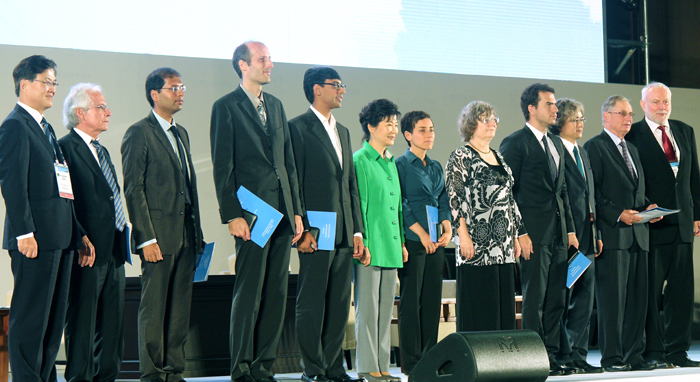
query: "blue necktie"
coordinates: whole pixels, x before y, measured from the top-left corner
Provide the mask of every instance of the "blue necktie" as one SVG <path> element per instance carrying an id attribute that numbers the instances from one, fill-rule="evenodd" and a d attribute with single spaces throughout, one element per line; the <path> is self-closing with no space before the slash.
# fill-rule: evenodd
<path id="1" fill-rule="evenodd" d="M 126 225 L 126 221 L 118 188 L 115 178 L 108 160 L 105 153 L 105 150 L 100 143 L 92 139 L 91 143 L 95 148 L 97 152 L 102 172 L 112 191 L 115 210 L 115 226 L 117 230 L 122 231 Z"/>

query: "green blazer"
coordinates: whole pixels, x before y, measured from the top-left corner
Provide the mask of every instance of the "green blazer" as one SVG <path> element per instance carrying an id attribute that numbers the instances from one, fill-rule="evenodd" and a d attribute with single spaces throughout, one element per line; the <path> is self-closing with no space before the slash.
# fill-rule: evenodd
<path id="1" fill-rule="evenodd" d="M 370 265 L 389 268 L 403 268 L 402 243 L 404 242 L 402 204 L 400 184 L 398 174 L 393 155 L 387 151 L 387 159 L 383 158 L 368 142 L 364 142 L 363 148 L 354 153 L 353 158 L 357 178 L 363 222 L 365 227 L 364 238 L 364 245 L 369 248 L 371 255 L 371 261 Z"/>

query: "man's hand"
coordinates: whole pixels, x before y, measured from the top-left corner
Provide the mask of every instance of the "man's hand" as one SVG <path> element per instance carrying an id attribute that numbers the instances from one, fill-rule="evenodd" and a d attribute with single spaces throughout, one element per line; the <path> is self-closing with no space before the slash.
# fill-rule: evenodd
<path id="1" fill-rule="evenodd" d="M 696 236 L 700 236 L 700 221 L 694 221 L 694 235 Z"/>
<path id="2" fill-rule="evenodd" d="M 521 249 L 521 255 L 522 259 L 526 260 L 530 260 L 530 256 L 533 252 L 532 243 L 530 238 L 528 234 L 518 237 L 518 241 L 520 245 Z"/>
<path id="3" fill-rule="evenodd" d="M 317 243 L 313 236 L 310 232 L 307 231 L 302 233 L 301 239 L 297 243 L 297 248 L 299 252 L 306 253 L 313 253 L 317 248 Z"/>
<path id="4" fill-rule="evenodd" d="M 568 247 L 574 246 L 574 247 L 578 249 L 579 247 L 579 243 L 575 233 L 570 233 L 566 236 L 568 236 Z"/>
<path id="5" fill-rule="evenodd" d="M 353 236 L 353 258 L 359 260 L 362 256 L 364 252 L 364 248 L 365 248 L 362 237 L 357 236 Z"/>
<path id="6" fill-rule="evenodd" d="M 661 217 L 655 218 L 650 220 L 649 223 L 654 223 L 659 221 L 664 218 L 663 217 L 662 215 Z M 647 210 L 659 207 L 655 204 L 651 204 L 645 209 Z"/>
<path id="7" fill-rule="evenodd" d="M 642 219 L 641 217 L 637 216 L 638 212 L 639 211 L 633 210 L 624 210 L 620 216 L 620 221 L 628 225 L 632 225 L 633 224 L 641 221 Z"/>
<path id="8" fill-rule="evenodd" d="M 430 238 L 430 235 L 424 231 L 423 230 L 423 234 L 418 236 L 421 242 L 421 243 L 426 251 L 427 254 L 433 254 L 437 248 L 438 244 L 432 242 Z"/>
<path id="9" fill-rule="evenodd" d="M 87 235 L 82 237 L 83 247 L 78 250 L 79 257 L 78 258 L 78 262 L 81 267 L 87 266 L 92 267 L 94 264 L 96 256 L 95 255 L 95 249 L 89 239 Z"/>
<path id="10" fill-rule="evenodd" d="M 359 261 L 366 267 L 370 265 L 371 261 L 371 256 L 370 251 L 368 247 L 364 247 L 364 249 L 361 256 L 360 255 Z"/>
<path id="11" fill-rule="evenodd" d="M 38 245 L 34 236 L 18 240 L 18 250 L 24 255 L 28 258 L 36 258 L 38 255 Z"/>
<path id="12" fill-rule="evenodd" d="M 246 241 L 250 240 L 250 228 L 244 217 L 240 217 L 229 221 L 228 226 L 230 234 L 235 237 L 238 237 Z"/>
<path id="13" fill-rule="evenodd" d="M 597 240 L 598 246 L 598 253 L 595 254 L 595 257 L 599 257 L 602 252 L 603 248 L 603 244 L 602 240 Z"/>
<path id="14" fill-rule="evenodd" d="M 303 221 L 301 216 L 295 214 L 294 218 L 296 231 L 292 241 L 292 245 L 296 243 L 301 237 L 304 232 Z"/>
<path id="15" fill-rule="evenodd" d="M 142 248 L 144 259 L 148 262 L 154 263 L 163 260 L 163 256 L 159 247 L 158 243 L 153 243 Z"/>
<path id="16" fill-rule="evenodd" d="M 402 244 L 402 251 L 403 261 L 404 263 L 408 261 L 409 255 L 409 254 L 405 246 L 405 244 Z M 434 253 L 434 250 L 433 251 Z"/>

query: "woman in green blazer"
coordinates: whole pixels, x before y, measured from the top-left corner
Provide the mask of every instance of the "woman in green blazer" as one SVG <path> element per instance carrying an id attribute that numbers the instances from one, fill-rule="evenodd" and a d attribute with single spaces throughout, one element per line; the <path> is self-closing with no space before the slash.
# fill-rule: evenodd
<path id="1" fill-rule="evenodd" d="M 364 135 L 364 146 L 353 155 L 365 230 L 364 245 L 371 259 L 369 266 L 364 266 L 356 260 L 353 269 L 354 291 L 356 318 L 355 328 L 357 341 L 356 360 L 358 373 L 370 382 L 387 381 L 402 381 L 399 377 L 389 376 L 390 340 L 390 327 L 393 309 L 397 275 L 397 268 L 401 268 L 408 257 L 404 244 L 402 206 L 399 178 L 393 155 L 386 149 L 393 144 L 398 133 L 398 118 L 400 114 L 396 105 L 389 100 L 381 99 L 371 102 L 361 110 L 360 119 Z"/>

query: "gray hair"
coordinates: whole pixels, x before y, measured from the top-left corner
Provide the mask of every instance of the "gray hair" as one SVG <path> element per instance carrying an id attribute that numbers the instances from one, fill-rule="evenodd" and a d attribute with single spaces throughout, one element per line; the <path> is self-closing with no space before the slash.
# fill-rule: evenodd
<path id="1" fill-rule="evenodd" d="M 63 123 L 68 130 L 72 130 L 75 126 L 81 122 L 76 112 L 77 109 L 82 109 L 86 111 L 92 104 L 91 94 L 97 92 L 102 93 L 102 88 L 98 85 L 90 83 L 80 83 L 75 85 L 70 89 L 69 93 L 64 102 L 63 109 Z"/>
<path id="2" fill-rule="evenodd" d="M 614 108 L 617 102 L 626 102 L 631 104 L 627 98 L 621 95 L 613 95 L 609 97 L 608 97 L 601 107 L 601 116 L 603 125 L 605 123 L 604 114 L 604 113 L 609 111 Z"/>
<path id="3" fill-rule="evenodd" d="M 491 115 L 495 115 L 495 110 L 493 106 L 483 101 L 472 101 L 462 109 L 458 122 L 458 130 L 463 142 L 469 141 L 473 135 L 475 131 L 480 117 L 487 117 Z"/>
<path id="4" fill-rule="evenodd" d="M 554 125 L 549 126 L 549 131 L 558 136 L 560 134 L 563 127 L 566 123 L 571 121 L 575 119 L 576 113 L 580 111 L 583 115 L 584 111 L 584 107 L 582 103 L 576 100 L 568 98 L 561 98 L 555 102 L 558 110 L 558 114 L 557 119 Z"/>
<path id="5" fill-rule="evenodd" d="M 669 98 L 673 97 L 672 96 L 672 93 L 669 87 L 664 84 L 660 82 L 650 82 L 649 84 L 644 87 L 641 91 L 641 99 L 643 100 L 646 93 L 650 90 L 657 88 L 663 88 L 667 90 L 669 94 Z"/>

